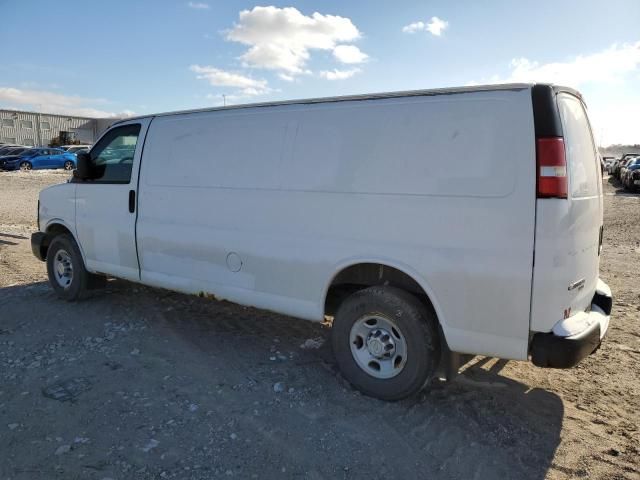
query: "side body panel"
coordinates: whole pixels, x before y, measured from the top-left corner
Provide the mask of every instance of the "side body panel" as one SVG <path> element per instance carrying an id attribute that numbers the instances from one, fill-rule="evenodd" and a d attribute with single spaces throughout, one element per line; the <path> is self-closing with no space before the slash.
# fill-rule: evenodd
<path id="1" fill-rule="evenodd" d="M 45 149 L 38 151 L 36 155 L 31 157 L 27 159 L 31 164 L 33 169 L 41 169 L 50 168 L 52 163 L 51 156 L 48 149 Z"/>
<path id="2" fill-rule="evenodd" d="M 64 164 L 64 163 L 67 159 L 72 160 L 72 157 L 70 156 L 65 155 L 64 152 L 60 151 L 53 150 L 52 152 L 51 159 L 51 168 L 62 168 Z"/>
<path id="3" fill-rule="evenodd" d="M 527 357 L 535 206 L 535 150 L 530 89 L 520 88 L 512 90 L 470 92 L 429 97 L 396 98 L 309 105 L 289 105 L 155 117 L 148 133 L 141 169 L 137 234 L 142 283 L 193 293 L 203 291 L 236 302 L 318 321 L 323 318 L 325 293 L 332 279 L 343 267 L 362 262 L 376 262 L 396 267 L 413 277 L 432 298 L 450 348 L 456 351 L 520 359 Z"/>

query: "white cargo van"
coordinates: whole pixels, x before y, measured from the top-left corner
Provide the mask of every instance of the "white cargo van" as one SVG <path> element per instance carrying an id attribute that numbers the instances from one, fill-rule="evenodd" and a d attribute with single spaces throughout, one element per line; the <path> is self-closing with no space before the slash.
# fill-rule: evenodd
<path id="1" fill-rule="evenodd" d="M 313 321 L 333 318 L 332 343 L 337 361 L 345 377 L 364 393 L 384 399 L 400 399 L 417 391 L 438 372 L 451 377 L 468 354 L 530 361 L 541 367 L 569 368 L 597 349 L 608 327 L 612 301 L 609 288 L 599 279 L 599 258 L 602 236 L 602 184 L 593 137 L 581 95 L 568 88 L 538 84 L 511 84 L 281 102 L 161 114 L 129 119 L 114 124 L 86 154 L 80 154 L 72 182 L 43 189 L 39 202 L 39 232 L 32 235 L 33 254 L 46 262 L 51 285 L 61 298 L 74 301 L 106 275 L 192 294 L 203 292 L 222 299 Z"/>

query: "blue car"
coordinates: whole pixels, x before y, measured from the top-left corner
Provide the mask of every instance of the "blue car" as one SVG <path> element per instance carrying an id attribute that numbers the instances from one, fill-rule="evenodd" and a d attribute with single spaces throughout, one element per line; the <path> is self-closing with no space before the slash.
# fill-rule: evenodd
<path id="1" fill-rule="evenodd" d="M 72 170 L 76 168 L 76 155 L 68 153 L 60 149 L 54 148 L 30 148 L 16 155 L 11 155 L 0 158 L 0 169 L 5 170 L 11 170 L 54 169 L 63 168 L 66 170 Z"/>

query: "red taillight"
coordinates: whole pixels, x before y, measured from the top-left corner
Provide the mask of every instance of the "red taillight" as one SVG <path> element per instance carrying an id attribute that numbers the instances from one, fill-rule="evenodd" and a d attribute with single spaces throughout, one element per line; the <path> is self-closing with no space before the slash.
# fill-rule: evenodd
<path id="1" fill-rule="evenodd" d="M 567 198 L 567 166 L 566 162 L 564 142 L 563 138 L 558 137 L 537 139 L 537 198 Z"/>

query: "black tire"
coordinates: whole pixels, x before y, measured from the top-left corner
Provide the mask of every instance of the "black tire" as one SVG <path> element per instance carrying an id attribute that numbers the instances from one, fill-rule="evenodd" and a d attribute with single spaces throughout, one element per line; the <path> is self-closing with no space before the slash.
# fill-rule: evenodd
<path id="1" fill-rule="evenodd" d="M 31 163 L 27 161 L 24 161 L 20 163 L 19 168 L 24 171 L 32 170 L 32 165 Z"/>
<path id="2" fill-rule="evenodd" d="M 64 162 L 64 170 L 65 170 L 69 171 L 74 169 L 74 164 L 72 161 L 68 160 Z"/>
<path id="3" fill-rule="evenodd" d="M 342 374 L 353 386 L 367 395 L 384 400 L 393 401 L 408 397 L 420 391 L 435 374 L 440 358 L 440 344 L 435 312 L 424 304 L 415 296 L 401 289 L 385 286 L 375 286 L 358 291 L 346 299 L 339 308 L 335 316 L 332 329 L 332 343 L 334 354 Z M 361 319 L 369 315 L 373 315 L 391 320 L 398 328 L 406 346 L 406 360 L 401 372 L 390 378 L 377 378 L 368 373 L 356 361 L 351 349 L 351 337 L 352 327 Z"/>
<path id="4" fill-rule="evenodd" d="M 47 253 L 46 263 L 49 281 L 53 289 L 59 298 L 69 301 L 75 301 L 80 300 L 86 297 L 87 292 L 92 275 L 85 268 L 80 250 L 72 236 L 68 234 L 59 234 L 50 243 Z M 60 277 L 56 269 L 56 257 L 59 264 L 64 254 L 68 255 L 72 269 L 72 277 L 68 285 L 63 285 L 59 280 Z"/>

